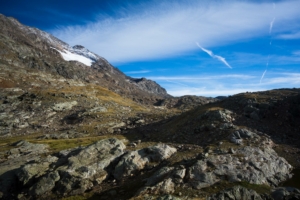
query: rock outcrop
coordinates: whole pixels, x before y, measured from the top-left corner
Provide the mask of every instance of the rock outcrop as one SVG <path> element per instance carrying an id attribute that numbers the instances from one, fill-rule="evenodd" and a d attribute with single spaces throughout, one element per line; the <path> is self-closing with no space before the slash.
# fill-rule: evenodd
<path id="1" fill-rule="evenodd" d="M 236 150 L 235 154 L 211 155 L 206 159 L 198 161 L 188 171 L 189 182 L 194 187 L 198 189 L 209 186 L 221 180 L 227 180 L 231 182 L 236 182 L 245 181 L 254 184 L 264 184 L 274 186 L 278 185 L 281 182 L 289 178 L 292 167 L 286 160 L 278 156 L 272 148 L 265 148 L 261 149 L 257 147 L 252 147 L 246 146 Z"/>
<path id="2" fill-rule="evenodd" d="M 125 154 L 121 159 L 115 168 L 114 172 L 113 174 L 115 178 L 119 180 L 124 177 L 129 176 L 144 168 L 148 163 L 153 162 L 160 162 L 167 159 L 171 156 L 177 151 L 176 149 L 164 144 L 159 144 L 154 146 L 135 151 L 132 151 Z"/>
<path id="3" fill-rule="evenodd" d="M 113 138 L 111 139 L 102 140 L 81 149 L 76 149 L 69 151 L 64 151 L 59 154 L 59 158 L 51 156 L 35 162 L 26 164 L 18 170 L 17 175 L 19 182 L 25 187 L 29 187 L 30 194 L 36 196 L 43 195 L 47 193 L 55 191 L 61 195 L 65 195 L 69 194 L 73 195 L 82 193 L 94 186 L 94 184 L 99 184 L 108 177 L 109 172 L 107 168 L 113 161 L 124 153 L 125 145 L 119 140 Z"/>

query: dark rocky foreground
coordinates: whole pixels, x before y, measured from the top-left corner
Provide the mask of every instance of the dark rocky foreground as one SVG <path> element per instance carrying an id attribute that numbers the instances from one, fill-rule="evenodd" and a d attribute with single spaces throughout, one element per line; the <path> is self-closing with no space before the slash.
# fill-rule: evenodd
<path id="1" fill-rule="evenodd" d="M 300 191 L 296 188 L 290 188 L 278 187 L 281 183 L 292 177 L 293 167 L 284 158 L 279 156 L 273 149 L 275 145 L 269 135 L 260 132 L 256 133 L 245 128 L 241 128 L 235 125 L 235 113 L 228 110 L 211 110 L 199 116 L 198 123 L 214 122 L 214 134 L 218 134 L 217 140 L 204 148 L 204 146 L 191 145 L 168 142 L 168 144 L 158 143 L 152 145 L 141 140 L 129 143 L 126 139 L 121 140 L 115 138 L 103 139 L 84 147 L 77 147 L 60 151 L 56 153 L 49 152 L 49 146 L 22 141 L 12 144 L 12 148 L 3 153 L 6 158 L 0 163 L 1 175 L 1 194 L 3 199 L 22 199 L 59 198 L 76 195 L 93 194 L 90 198 L 111 199 L 184 199 L 202 198 L 213 199 L 296 199 L 300 197 Z M 130 188 L 126 188 L 131 181 L 140 183 Z M 220 189 L 216 194 L 207 188 Z M 192 156 L 187 155 L 195 150 Z M 262 190 L 256 189 L 260 187 L 265 188 Z M 143 147 L 144 143 L 148 147 Z M 225 189 L 229 185 L 233 186 Z"/>

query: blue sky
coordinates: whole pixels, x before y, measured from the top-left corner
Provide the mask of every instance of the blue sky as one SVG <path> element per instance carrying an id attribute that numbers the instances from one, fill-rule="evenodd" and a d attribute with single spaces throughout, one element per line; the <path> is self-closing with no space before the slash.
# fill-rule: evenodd
<path id="1" fill-rule="evenodd" d="M 17 18 L 23 24 L 36 27 L 48 32 L 71 45 L 80 44 L 103 57 L 126 74 L 133 77 L 145 77 L 155 81 L 167 89 L 168 93 L 175 96 L 188 95 L 210 96 L 229 95 L 249 91 L 258 91 L 279 88 L 287 88 L 300 87 L 300 0 L 271 1 L 245 0 L 241 1 L 209 0 L 198 1 L 194 0 L 151 0 L 147 1 L 135 0 L 105 0 L 97 1 L 87 0 L 83 1 L 69 0 L 45 0 L 41 1 L 31 0 L 27 1 L 19 0 L 0 0 L 0 13 Z"/>

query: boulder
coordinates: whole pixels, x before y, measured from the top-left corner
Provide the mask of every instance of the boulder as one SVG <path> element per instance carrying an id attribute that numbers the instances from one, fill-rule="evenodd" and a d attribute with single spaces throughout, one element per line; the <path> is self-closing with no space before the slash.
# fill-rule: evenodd
<path id="1" fill-rule="evenodd" d="M 253 184 L 264 184 L 274 186 L 278 185 L 281 182 L 289 178 L 292 167 L 285 159 L 278 156 L 274 150 L 268 147 L 263 149 L 256 147 L 251 147 L 247 146 L 242 148 L 237 149 L 234 155 L 229 154 L 217 155 L 212 155 L 204 160 L 200 160 L 190 167 L 188 174 L 189 182 L 193 187 L 198 189 L 209 186 L 221 180 L 227 180 L 231 182 L 235 182 L 246 181 Z"/>
<path id="2" fill-rule="evenodd" d="M 18 178 L 22 185 L 25 185 L 31 182 L 32 182 L 33 178 L 37 178 L 45 174 L 47 170 L 48 170 L 50 165 L 58 160 L 58 158 L 53 156 L 48 156 L 48 157 L 37 162 L 26 164 L 17 171 L 16 174 Z"/>
<path id="3" fill-rule="evenodd" d="M 113 174 L 116 179 L 120 179 L 123 177 L 128 176 L 144 168 L 148 163 L 153 162 L 160 162 L 166 159 L 167 159 L 171 156 L 177 151 L 176 149 L 165 144 L 157 144 L 157 145 L 134 151 L 129 152 L 123 156 L 115 168 L 115 170 Z"/>
<path id="4" fill-rule="evenodd" d="M 225 110 L 211 110 L 207 111 L 203 116 L 202 114 L 202 118 L 205 118 L 211 121 L 216 121 L 225 123 L 229 123 L 233 121 L 233 119 L 231 115 L 232 115 L 232 111 L 224 109 Z"/>
<path id="5" fill-rule="evenodd" d="M 17 148 L 10 149 L 7 153 L 9 155 L 8 158 L 12 158 L 17 157 L 21 155 L 30 154 L 30 153 L 37 154 L 47 153 L 48 151 L 48 145 L 42 144 L 36 144 L 28 142 L 24 140 L 22 140 L 17 142 L 13 145 Z"/>
<path id="6" fill-rule="evenodd" d="M 109 139 L 102 140 L 90 145 L 83 149 L 78 151 L 78 153 L 69 157 L 67 163 L 57 169 L 59 172 L 61 178 L 58 184 L 60 188 L 59 192 L 63 194 L 70 193 L 70 192 L 78 194 L 83 192 L 93 186 L 94 183 L 99 184 L 106 178 L 108 174 L 106 169 L 113 161 L 124 153 L 125 145 L 118 139 L 113 138 Z"/>
<path id="7" fill-rule="evenodd" d="M 55 184 L 60 178 L 59 173 L 57 171 L 51 172 L 44 176 L 36 183 L 29 189 L 31 195 L 36 196 L 44 194 L 47 192 L 51 191 L 55 186 Z"/>
<path id="8" fill-rule="evenodd" d="M 219 181 L 218 177 L 212 172 L 209 172 L 207 169 L 208 167 L 205 161 L 199 160 L 201 161 L 199 161 L 191 167 L 189 168 L 188 175 L 189 182 L 195 189 L 199 189 L 204 188 L 210 186 Z"/>
<path id="9" fill-rule="evenodd" d="M 246 129 L 240 129 L 238 130 L 237 130 L 233 132 L 232 133 L 229 137 L 229 140 L 234 143 L 237 144 L 242 144 L 243 140 L 243 139 L 252 138 L 261 138 L 258 135 Z"/>

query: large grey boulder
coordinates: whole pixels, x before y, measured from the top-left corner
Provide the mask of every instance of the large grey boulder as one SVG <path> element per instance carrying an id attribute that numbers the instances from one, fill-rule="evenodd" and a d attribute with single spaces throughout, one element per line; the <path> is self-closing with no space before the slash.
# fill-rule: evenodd
<path id="1" fill-rule="evenodd" d="M 84 193 L 87 190 L 92 188 L 96 184 L 100 184 L 108 176 L 109 172 L 108 166 L 116 159 L 122 155 L 126 146 L 118 139 L 113 138 L 99 141 L 88 146 L 84 147 L 66 150 L 59 152 L 58 156 L 59 158 L 53 156 L 49 156 L 43 159 L 39 159 L 26 164 L 19 169 L 18 169 L 16 174 L 19 181 L 23 186 L 29 187 L 29 194 L 33 196 L 42 196 L 48 193 L 55 191 L 62 195 L 75 195 Z"/>
<path id="2" fill-rule="evenodd" d="M 123 154 L 126 147 L 120 140 L 114 138 L 102 140 L 90 145 L 78 152 L 79 153 L 68 158 L 67 164 L 62 166 L 57 169 L 59 171 L 61 178 L 59 182 L 60 189 L 59 192 L 63 194 L 78 190 L 78 193 L 81 193 L 93 186 L 94 183 L 100 184 L 107 176 L 108 174 L 105 168 L 109 166 L 115 159 Z"/>
<path id="3" fill-rule="evenodd" d="M 30 188 L 30 194 L 34 196 L 38 196 L 50 191 L 55 187 L 55 183 L 60 179 L 59 173 L 56 171 L 52 172 L 51 172 L 44 176 L 36 183 Z"/>
<path id="4" fill-rule="evenodd" d="M 45 170 L 47 170 L 50 164 L 54 162 L 57 158 L 53 156 L 45 157 L 47 158 L 42 158 L 41 154 L 48 153 L 48 145 L 40 144 L 35 144 L 22 140 L 12 145 L 15 147 L 5 152 L 3 155 L 6 155 L 8 159 L 6 159 L 2 162 L 0 162 L 0 192 L 4 193 L 5 199 L 9 193 L 8 191 L 15 187 L 15 185 L 19 184 L 18 181 L 22 184 L 26 184 L 32 180 L 32 178 L 44 174 Z M 27 164 L 31 164 L 39 162 L 42 164 L 38 165 L 39 166 L 33 165 L 32 169 L 28 166 L 26 167 Z"/>
<path id="5" fill-rule="evenodd" d="M 244 188 L 245 187 L 237 186 L 232 187 L 234 188 L 230 188 L 213 195 L 207 198 L 207 200 L 263 200 L 263 199 L 258 193 L 253 190 Z"/>
<path id="6" fill-rule="evenodd" d="M 48 156 L 48 157 L 41 160 L 39 162 L 26 164 L 17 171 L 16 174 L 18 178 L 18 180 L 23 184 L 21 185 L 25 185 L 31 182 L 33 178 L 37 178 L 45 174 L 47 170 L 48 170 L 50 165 L 58 160 L 58 158 L 53 156 Z"/>
<path id="7" fill-rule="evenodd" d="M 157 145 L 134 151 L 129 152 L 123 156 L 115 168 L 115 170 L 113 174 L 116 179 L 120 179 L 124 177 L 128 176 L 144 168 L 148 163 L 153 162 L 160 162 L 172 156 L 177 151 L 176 148 L 171 147 L 165 144 L 157 144 Z"/>
<path id="8" fill-rule="evenodd" d="M 195 188 L 199 189 L 211 185 L 220 180 L 225 179 L 232 182 L 246 181 L 253 184 L 264 184 L 274 186 L 289 178 L 292 167 L 284 158 L 278 156 L 274 150 L 268 147 L 263 149 L 256 147 L 251 147 L 247 146 L 242 148 L 237 149 L 235 154 L 212 155 L 206 159 L 199 161 L 190 168 L 188 174 L 190 184 Z"/>

